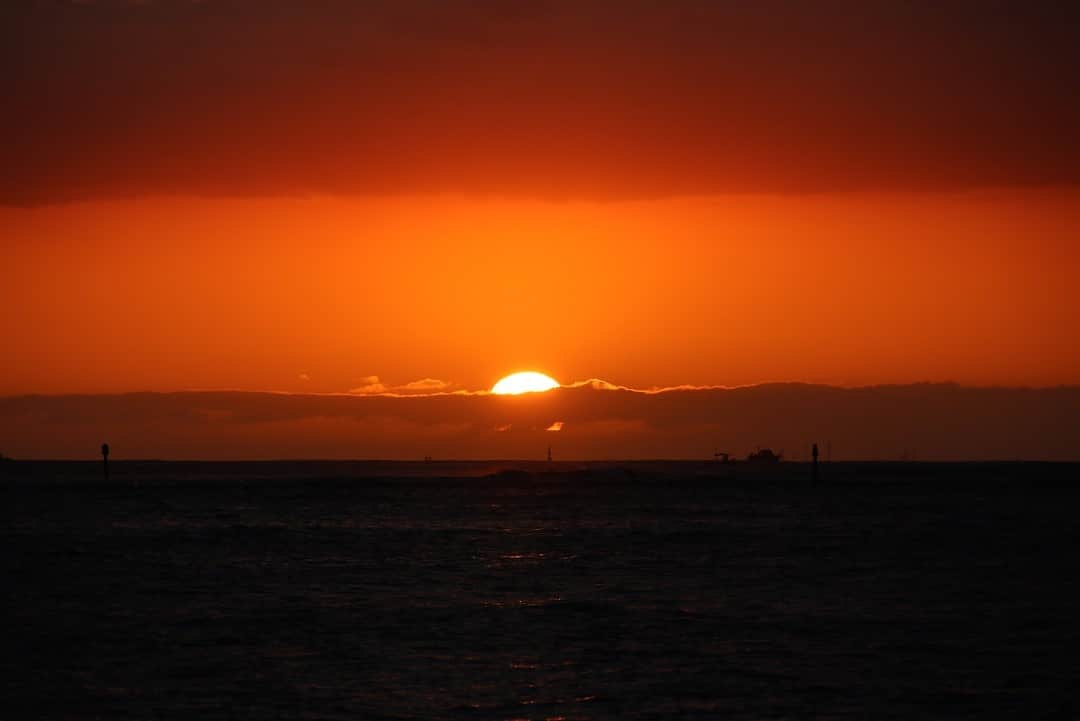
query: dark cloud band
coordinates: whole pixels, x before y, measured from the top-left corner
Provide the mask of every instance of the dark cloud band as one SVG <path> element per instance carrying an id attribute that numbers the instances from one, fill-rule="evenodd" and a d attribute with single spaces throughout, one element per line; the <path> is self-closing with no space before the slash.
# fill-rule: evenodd
<path id="1" fill-rule="evenodd" d="M 0 397 L 0 429 L 8 455 L 25 458 L 75 458 L 91 456 L 106 437 L 121 457 L 225 459 L 232 458 L 540 458 L 548 443 L 557 443 L 560 458 L 710 458 L 715 449 L 739 455 L 760 445 L 787 450 L 788 457 L 804 455 L 812 442 L 830 443 L 839 459 L 883 459 L 916 452 L 922 460 L 1028 459 L 1033 460 L 1078 460 L 1080 449 L 1080 387 L 1038 389 L 976 388 L 939 384 L 845 388 L 799 384 L 776 384 L 733 388 L 683 389 L 647 393 L 593 384 L 521 396 L 442 394 L 408 397 L 389 395 L 307 395 L 229 392 L 66 396 Z"/>
<path id="2" fill-rule="evenodd" d="M 102 2 L 15 2 L 0 10 L 1 80 L 5 89 L 0 203 L 20 204 L 159 193 L 227 195 L 456 192 L 604 199 L 721 192 L 807 192 L 870 189 L 949 189 L 979 186 L 1070 184 L 1080 181 L 1080 105 L 1072 72 L 1080 65 L 1080 5 L 1066 3 L 1008 2 L 873 3 L 857 2 L 546 2 L 521 4 L 431 1 L 353 3 L 234 0 Z"/>

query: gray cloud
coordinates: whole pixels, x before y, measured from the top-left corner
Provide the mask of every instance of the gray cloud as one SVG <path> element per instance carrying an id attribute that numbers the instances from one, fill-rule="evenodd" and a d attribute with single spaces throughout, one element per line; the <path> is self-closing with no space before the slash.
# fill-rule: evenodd
<path id="1" fill-rule="evenodd" d="M 384 395 L 319 395 L 222 392 L 69 396 L 25 396 L 0 398 L 0 451 L 15 457 L 92 457 L 103 439 L 115 447 L 116 457 L 217 458 L 319 457 L 338 458 L 511 458 L 540 457 L 554 437 L 559 458 L 709 458 L 716 449 L 742 455 L 759 445 L 784 450 L 789 457 L 805 455 L 811 442 L 831 443 L 836 459 L 896 458 L 905 451 L 921 459 L 1013 459 L 1080 460 L 1080 387 L 1038 389 L 976 388 L 939 384 L 845 388 L 798 384 L 774 384 L 728 389 L 673 390 L 650 393 L 583 386 L 521 396 L 439 394 L 408 397 Z M 547 431 L 557 423 L 563 423 L 558 435 Z"/>

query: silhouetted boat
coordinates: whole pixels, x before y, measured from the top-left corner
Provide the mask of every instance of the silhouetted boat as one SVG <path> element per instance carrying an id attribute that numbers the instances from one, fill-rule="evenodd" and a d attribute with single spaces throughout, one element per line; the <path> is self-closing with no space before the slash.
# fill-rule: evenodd
<path id="1" fill-rule="evenodd" d="M 758 463 L 776 463 L 782 460 L 782 454 L 777 454 L 768 448 L 763 448 L 751 453 L 747 456 L 747 462 Z"/>

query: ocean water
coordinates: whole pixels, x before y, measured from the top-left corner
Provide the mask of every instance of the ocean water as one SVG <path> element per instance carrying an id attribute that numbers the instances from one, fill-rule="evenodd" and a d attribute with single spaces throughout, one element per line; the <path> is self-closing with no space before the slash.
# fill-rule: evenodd
<path id="1" fill-rule="evenodd" d="M 14 719 L 905 719 L 1072 719 L 1080 701 L 1080 595 L 1077 467 L 1040 465 L 830 464 L 816 486 L 804 464 L 756 468 L 693 464 L 114 463 L 108 484 L 95 463 L 7 463 L 2 465 L 4 598 L 3 717 Z"/>

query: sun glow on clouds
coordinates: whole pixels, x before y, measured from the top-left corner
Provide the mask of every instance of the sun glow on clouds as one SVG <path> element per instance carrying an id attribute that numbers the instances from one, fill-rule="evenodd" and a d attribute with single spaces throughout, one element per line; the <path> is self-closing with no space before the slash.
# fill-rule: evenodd
<path id="1" fill-rule="evenodd" d="M 518 395 L 528 393 L 543 392 L 557 388 L 572 390 L 619 391 L 650 395 L 679 391 L 710 390 L 727 390 L 733 386 L 709 385 L 685 385 L 644 388 L 637 388 L 613 383 L 595 378 L 563 384 L 542 373 L 528 371 L 511 374 L 499 380 L 489 391 L 465 389 L 454 383 L 428 377 L 398 385 L 388 384 L 376 375 L 359 378 L 360 385 L 349 389 L 347 393 L 351 395 L 421 396 L 432 395 Z M 561 430 L 562 422 L 556 422 L 544 430 L 553 431 Z M 303 381 L 310 381 L 310 376 L 304 372 L 298 378 Z"/>
<path id="2" fill-rule="evenodd" d="M 425 378 L 400 385 L 389 385 L 381 381 L 379 376 L 372 375 L 362 378 L 360 386 L 351 389 L 347 392 L 356 395 L 426 395 L 451 392 L 453 384 L 439 379 Z"/>

